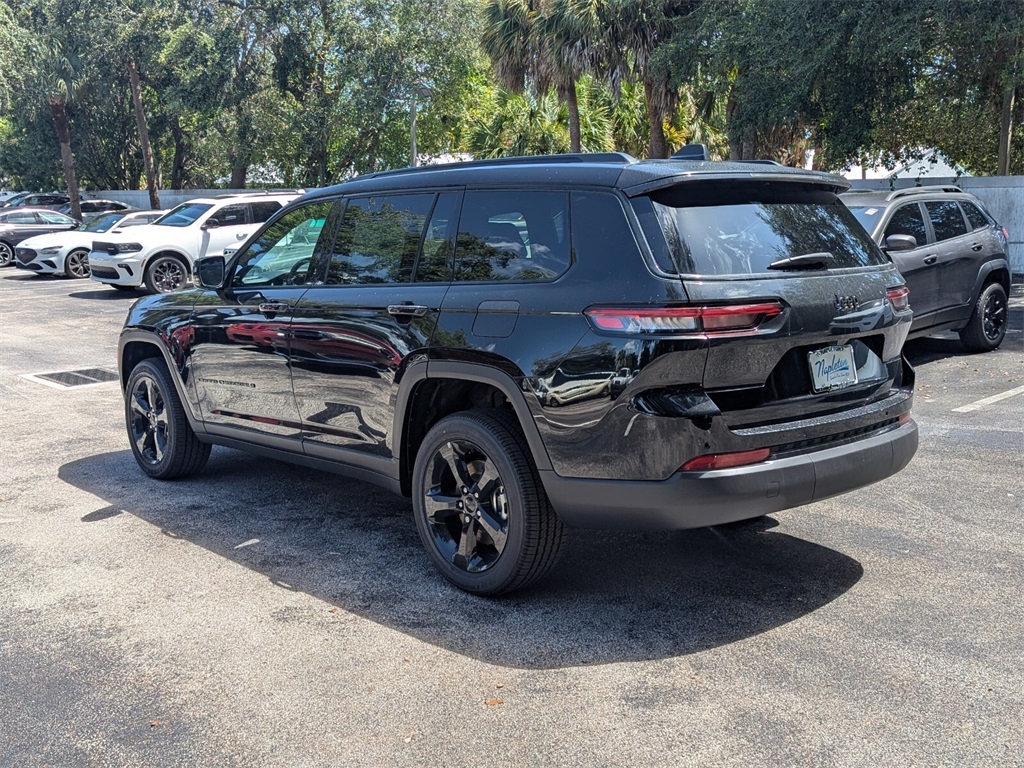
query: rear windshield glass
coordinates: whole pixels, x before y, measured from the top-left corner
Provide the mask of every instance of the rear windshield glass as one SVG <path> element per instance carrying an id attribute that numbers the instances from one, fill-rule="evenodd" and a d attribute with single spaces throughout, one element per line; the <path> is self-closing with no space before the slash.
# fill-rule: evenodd
<path id="1" fill-rule="evenodd" d="M 768 269 L 769 265 L 781 259 L 809 254 L 829 253 L 831 257 L 827 263 L 830 269 L 883 265 L 889 262 L 854 216 L 835 194 L 795 184 L 683 184 L 651 195 L 649 207 L 641 201 L 636 211 L 646 231 L 656 224 L 667 248 L 652 244 L 655 255 L 669 258 L 669 270 L 681 274 L 712 275 L 739 275 L 780 272 Z"/>
<path id="2" fill-rule="evenodd" d="M 885 207 L 871 206 L 851 206 L 849 207 L 854 216 L 869 233 L 873 232 L 885 211 Z"/>

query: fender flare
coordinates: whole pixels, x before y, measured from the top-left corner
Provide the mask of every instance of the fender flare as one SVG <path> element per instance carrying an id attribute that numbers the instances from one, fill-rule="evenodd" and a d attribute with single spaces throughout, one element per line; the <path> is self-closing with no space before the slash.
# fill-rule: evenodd
<path id="1" fill-rule="evenodd" d="M 1005 271 L 1007 278 L 1005 283 L 1001 280 L 999 281 L 1009 295 L 1009 283 L 1010 269 L 1008 261 L 1004 256 L 987 261 L 979 268 L 975 286 L 971 298 L 971 307 L 975 304 L 982 291 L 984 285 L 989 282 L 989 278 L 992 273 L 1000 270 Z"/>
<path id="2" fill-rule="evenodd" d="M 123 393 L 126 387 L 129 372 L 125 370 L 124 363 L 125 349 L 128 344 L 141 343 L 156 349 L 166 364 L 180 400 L 183 404 L 186 415 L 194 432 L 198 435 L 206 434 L 205 423 L 196 411 L 193 399 L 188 394 L 188 387 L 182 378 L 179 363 L 175 360 L 160 334 L 155 331 L 139 328 L 130 328 L 122 331 L 118 345 L 118 368 L 120 385 Z"/>

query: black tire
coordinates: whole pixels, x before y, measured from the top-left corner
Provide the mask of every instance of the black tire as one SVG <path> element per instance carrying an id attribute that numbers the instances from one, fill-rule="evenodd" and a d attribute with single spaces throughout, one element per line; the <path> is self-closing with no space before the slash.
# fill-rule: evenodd
<path id="1" fill-rule="evenodd" d="M 441 420 L 428 432 L 416 456 L 412 481 L 414 514 L 417 528 L 429 558 L 448 581 L 468 592 L 479 595 L 496 595 L 520 589 L 545 576 L 558 561 L 564 539 L 564 528 L 546 496 L 524 437 L 513 415 L 495 409 L 459 412 Z"/>
<path id="2" fill-rule="evenodd" d="M 959 333 L 961 342 L 969 351 L 980 352 L 990 351 L 999 347 L 1005 337 L 1008 315 L 1008 303 L 1006 291 L 1000 283 L 991 283 L 984 288 L 978 298 L 968 324 Z"/>
<path id="3" fill-rule="evenodd" d="M 64 272 L 66 277 L 74 279 L 81 279 L 90 277 L 90 272 L 87 249 L 77 249 L 72 251 L 66 256 L 64 266 Z"/>
<path id="4" fill-rule="evenodd" d="M 171 255 L 158 255 L 152 259 L 146 267 L 144 279 L 146 287 L 150 292 L 165 294 L 180 290 L 188 285 L 189 277 L 189 271 L 187 265 L 178 257 Z"/>
<path id="5" fill-rule="evenodd" d="M 4 267 L 12 265 L 14 262 L 14 251 L 12 246 L 5 242 L 0 241 L 0 267 Z"/>
<path id="6" fill-rule="evenodd" d="M 205 466 L 210 454 L 210 445 L 200 442 L 192 430 L 165 363 L 160 358 L 149 358 L 139 363 L 130 373 L 125 394 L 125 419 L 132 451 L 141 469 L 149 476 L 158 479 L 169 480 L 197 473 Z"/>

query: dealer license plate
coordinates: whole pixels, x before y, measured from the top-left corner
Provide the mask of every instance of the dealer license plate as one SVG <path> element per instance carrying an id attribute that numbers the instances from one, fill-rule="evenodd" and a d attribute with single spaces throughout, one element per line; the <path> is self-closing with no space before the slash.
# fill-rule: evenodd
<path id="1" fill-rule="evenodd" d="M 819 393 L 843 388 L 856 384 L 858 380 L 852 345 L 837 345 L 828 347 L 808 353 L 808 361 L 811 374 L 813 391 Z"/>

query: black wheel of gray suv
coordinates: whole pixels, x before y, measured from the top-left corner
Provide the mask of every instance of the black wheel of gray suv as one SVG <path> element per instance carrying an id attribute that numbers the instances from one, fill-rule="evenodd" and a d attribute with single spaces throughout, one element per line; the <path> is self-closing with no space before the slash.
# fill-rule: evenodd
<path id="1" fill-rule="evenodd" d="M 0 241 L 0 267 L 4 267 L 13 264 L 14 260 L 14 252 L 12 247 L 8 244 L 6 242 Z"/>
<path id="2" fill-rule="evenodd" d="M 979 296 L 969 322 L 959 333 L 962 344 L 969 350 L 979 352 L 995 350 L 1002 342 L 1006 332 L 1008 315 L 1008 303 L 1006 291 L 1000 283 L 991 283 L 985 287 Z"/>
<path id="3" fill-rule="evenodd" d="M 132 371 L 128 380 L 125 398 L 125 417 L 132 450 L 138 464 L 148 476 L 158 479 L 172 479 L 196 473 L 204 467 L 210 455 L 210 445 L 199 441 L 192 430 L 167 368 L 163 360 L 151 358 L 141 362 Z"/>
<path id="4" fill-rule="evenodd" d="M 152 259 L 146 268 L 144 278 L 146 287 L 153 293 L 169 293 L 180 290 L 186 286 L 189 278 L 189 272 L 182 260 L 174 256 L 162 255 Z"/>
<path id="5" fill-rule="evenodd" d="M 65 260 L 64 272 L 67 277 L 76 279 L 89 278 L 90 272 L 88 257 L 88 250 L 82 249 L 78 249 L 69 253 Z"/>
<path id="6" fill-rule="evenodd" d="M 495 595 L 519 589 L 546 575 L 558 560 L 565 530 L 546 497 L 520 426 L 510 414 L 498 410 L 463 411 L 440 420 L 427 434 L 417 454 L 413 474 L 413 505 L 417 529 L 430 559 L 447 580 L 464 590 L 479 595 Z"/>

